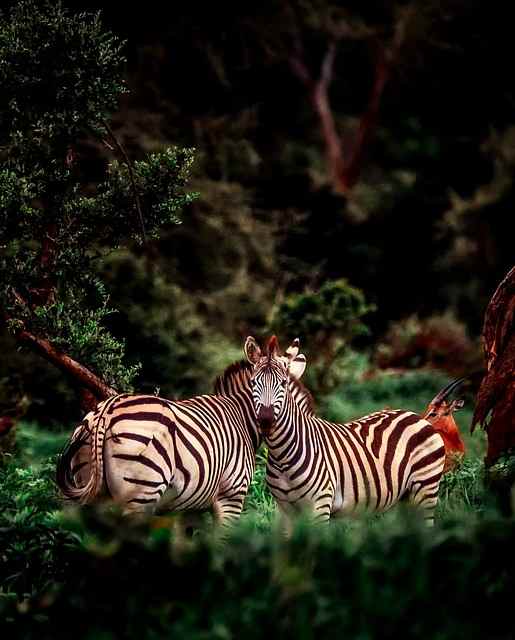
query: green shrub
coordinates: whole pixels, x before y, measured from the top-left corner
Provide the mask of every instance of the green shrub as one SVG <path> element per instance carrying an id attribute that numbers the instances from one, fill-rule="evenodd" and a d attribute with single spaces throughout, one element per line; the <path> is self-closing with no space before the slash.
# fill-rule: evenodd
<path id="1" fill-rule="evenodd" d="M 307 385 L 316 392 L 326 392 L 340 381 L 339 375 L 342 369 L 341 361 L 354 338 L 369 333 L 363 318 L 376 308 L 367 303 L 362 291 L 352 286 L 344 279 L 326 281 L 318 291 L 310 290 L 300 294 L 290 294 L 273 310 L 269 332 L 276 333 L 290 340 L 300 336 L 302 342 L 301 346 L 309 358 L 309 367 L 307 371 Z"/>
<path id="2" fill-rule="evenodd" d="M 0 467 L 0 601 L 11 596 L 18 601 L 22 601 L 52 587 L 60 577 L 64 567 L 63 555 L 71 541 L 70 534 L 56 525 L 54 511 L 60 507 L 53 481 L 55 470 L 55 461 L 51 460 L 37 467 L 20 468 L 15 460 Z"/>
<path id="3" fill-rule="evenodd" d="M 407 513 L 385 520 L 381 527 L 362 528 L 359 536 L 340 528 L 312 528 L 299 521 L 290 540 L 286 541 L 278 534 L 262 533 L 245 523 L 233 530 L 224 546 L 202 534 L 186 544 L 174 540 L 165 530 L 153 528 L 151 522 L 132 524 L 104 511 L 83 511 L 73 526 L 82 528 L 84 545 L 66 550 L 67 561 L 56 584 L 23 601 L 21 608 L 14 599 L 0 598 L 4 614 L 2 631 L 13 637 L 14 632 L 26 638 L 57 638 L 69 633 L 69 620 L 73 620 L 74 637 L 180 638 L 261 638 L 266 635 L 307 638 L 373 637 L 435 638 L 484 638 L 484 621 L 489 620 L 489 637 L 509 638 L 512 627 L 510 607 L 515 580 L 515 561 L 512 551 L 515 521 L 490 515 L 477 522 L 455 523 L 429 531 Z"/>

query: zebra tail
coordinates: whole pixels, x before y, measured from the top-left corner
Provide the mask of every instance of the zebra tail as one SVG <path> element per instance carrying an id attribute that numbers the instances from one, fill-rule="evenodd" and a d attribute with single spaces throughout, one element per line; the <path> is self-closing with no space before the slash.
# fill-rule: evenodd
<path id="1" fill-rule="evenodd" d="M 119 397 L 118 395 L 110 398 L 98 407 L 91 417 L 66 446 L 59 457 L 56 472 L 56 483 L 65 499 L 85 504 L 92 503 L 102 490 L 104 467 L 103 450 L 107 425 L 105 414 L 107 410 Z M 77 486 L 72 465 L 74 457 L 83 446 L 89 446 L 89 453 L 90 475 L 86 483 L 81 486 Z"/>

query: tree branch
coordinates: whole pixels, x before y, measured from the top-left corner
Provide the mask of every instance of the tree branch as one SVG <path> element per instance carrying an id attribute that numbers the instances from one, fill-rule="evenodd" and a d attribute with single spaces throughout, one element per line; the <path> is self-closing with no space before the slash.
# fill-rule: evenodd
<path id="1" fill-rule="evenodd" d="M 61 371 L 69 376 L 82 387 L 91 392 L 98 401 L 117 394 L 116 390 L 105 383 L 87 368 L 65 354 L 56 349 L 51 343 L 44 339 L 38 337 L 26 330 L 24 328 L 16 334 L 17 341 L 22 345 L 26 346 L 55 366 Z"/>
<path id="2" fill-rule="evenodd" d="M 313 107 L 319 118 L 322 136 L 325 145 L 328 166 L 334 188 L 337 192 L 347 194 L 356 183 L 361 172 L 365 151 L 377 126 L 381 97 L 406 38 L 407 25 L 414 13 L 414 7 L 408 7 L 402 10 L 395 24 L 392 38 L 389 46 L 378 44 L 376 31 L 363 28 L 357 30 L 344 21 L 333 29 L 333 35 L 323 59 L 318 80 L 314 81 L 304 60 L 302 42 L 297 28 L 294 34 L 293 52 L 289 57 L 289 65 L 295 76 L 301 80 L 308 90 Z M 328 94 L 330 84 L 332 80 L 337 43 L 341 38 L 366 39 L 370 41 L 374 37 L 377 49 L 373 83 L 365 112 L 362 115 L 348 153 L 344 153 L 344 145 L 337 129 Z"/>
<path id="3" fill-rule="evenodd" d="M 347 160 L 339 177 L 339 181 L 344 192 L 350 190 L 358 181 L 361 171 L 366 148 L 370 141 L 377 126 L 381 98 L 391 70 L 391 65 L 384 51 L 379 50 L 375 67 L 374 81 L 372 87 L 366 111 L 361 116 L 356 134 Z"/>
<path id="4" fill-rule="evenodd" d="M 136 206 L 142 231 L 144 241 L 146 242 L 146 233 L 144 221 L 140 199 L 131 162 L 124 148 L 114 133 L 108 122 L 105 120 L 101 120 L 104 126 L 115 146 L 122 155 L 128 170 Z"/>
<path id="5" fill-rule="evenodd" d="M 315 110 L 319 117 L 322 135 L 325 144 L 327 160 L 333 183 L 339 192 L 340 177 L 343 172 L 344 162 L 342 144 L 341 139 L 338 133 L 332 110 L 330 104 L 328 90 L 331 82 L 336 52 L 336 44 L 333 40 L 329 45 L 321 65 L 320 77 L 317 83 L 312 87 L 311 98 Z"/>

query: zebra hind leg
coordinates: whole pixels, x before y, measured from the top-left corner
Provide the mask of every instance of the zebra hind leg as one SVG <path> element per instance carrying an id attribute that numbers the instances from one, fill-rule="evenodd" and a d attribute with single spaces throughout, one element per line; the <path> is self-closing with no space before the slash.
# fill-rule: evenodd
<path id="1" fill-rule="evenodd" d="M 438 500 L 438 492 L 441 477 L 438 480 L 429 482 L 420 481 L 416 481 L 412 484 L 407 497 L 410 504 L 411 504 L 418 508 L 423 514 L 424 519 L 428 527 L 434 527 L 434 515 Z"/>
<path id="2" fill-rule="evenodd" d="M 244 500 L 246 492 L 241 492 L 236 494 L 218 496 L 213 503 L 213 513 L 216 524 L 223 528 L 225 528 L 237 522 L 242 512 Z"/>

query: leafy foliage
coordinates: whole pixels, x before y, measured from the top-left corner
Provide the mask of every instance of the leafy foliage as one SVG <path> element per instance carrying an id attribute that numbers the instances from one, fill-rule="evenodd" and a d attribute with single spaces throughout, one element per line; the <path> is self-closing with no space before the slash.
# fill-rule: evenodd
<path id="1" fill-rule="evenodd" d="M 362 291 L 350 285 L 346 279 L 325 282 L 318 291 L 309 290 L 301 294 L 289 294 L 274 311 L 270 324 L 274 332 L 292 338 L 300 336 L 306 348 L 310 362 L 308 374 L 313 387 L 318 391 L 325 391 L 338 381 L 331 378 L 331 368 L 335 361 L 343 356 L 353 338 L 368 334 L 368 328 L 362 318 L 375 309 L 373 305 L 368 304 Z"/>
<path id="2" fill-rule="evenodd" d="M 193 157 L 192 150 L 172 147 L 153 153 L 131 165 L 112 158 L 105 177 L 95 187 L 89 186 L 82 167 L 80 146 L 86 139 L 103 141 L 116 151 L 121 150 L 108 123 L 109 116 L 116 108 L 119 97 L 124 91 L 122 42 L 102 26 L 99 15 L 70 13 L 59 3 L 22 0 L 0 22 L 0 82 L 2 89 L 0 108 L 0 141 L 2 165 L 0 169 L 0 233 L 3 245 L 0 260 L 0 290 L 8 328 L 15 334 L 24 329 L 44 338 L 98 374 L 109 384 L 127 390 L 140 367 L 124 363 L 125 343 L 110 334 L 104 321 L 113 311 L 109 305 L 109 296 L 97 274 L 97 259 L 124 244 L 158 236 L 163 225 L 179 223 L 178 212 L 196 197 L 184 191 Z"/>
<path id="3" fill-rule="evenodd" d="M 463 323 L 457 320 L 452 312 L 448 312 L 421 319 L 416 314 L 391 324 L 383 340 L 377 347 L 375 360 L 381 368 L 395 367 L 418 368 L 424 366 L 438 367 L 452 372 L 469 371 L 480 366 L 481 361 L 478 347 L 472 342 Z"/>
<path id="4" fill-rule="evenodd" d="M 512 543 L 514 520 L 488 516 L 477 522 L 450 523 L 429 533 L 407 515 L 383 521 L 382 526 L 355 531 L 338 528 L 316 529 L 298 523 L 291 539 L 286 541 L 276 533 L 262 533 L 245 524 L 236 529 L 222 548 L 208 536 L 196 536 L 189 544 L 180 543 L 164 529 L 147 522 L 132 525 L 111 514 L 84 511 L 67 525 L 80 533 L 83 545 L 62 547 L 63 563 L 55 588 L 39 587 L 20 604 L 14 593 L 1 599 L 4 632 L 21 632 L 25 638 L 57 638 L 64 632 L 63 621 L 73 619 L 76 638 L 105 634 L 134 638 L 176 635 L 186 638 L 240 636 L 259 639 L 265 634 L 337 638 L 343 634 L 368 638 L 400 635 L 411 638 L 443 637 L 448 638 L 483 638 L 485 616 L 490 620 L 490 632 L 495 637 L 510 637 L 511 619 L 506 615 L 514 586 Z M 448 608 L 446 615 L 436 615 L 444 598 Z"/>

